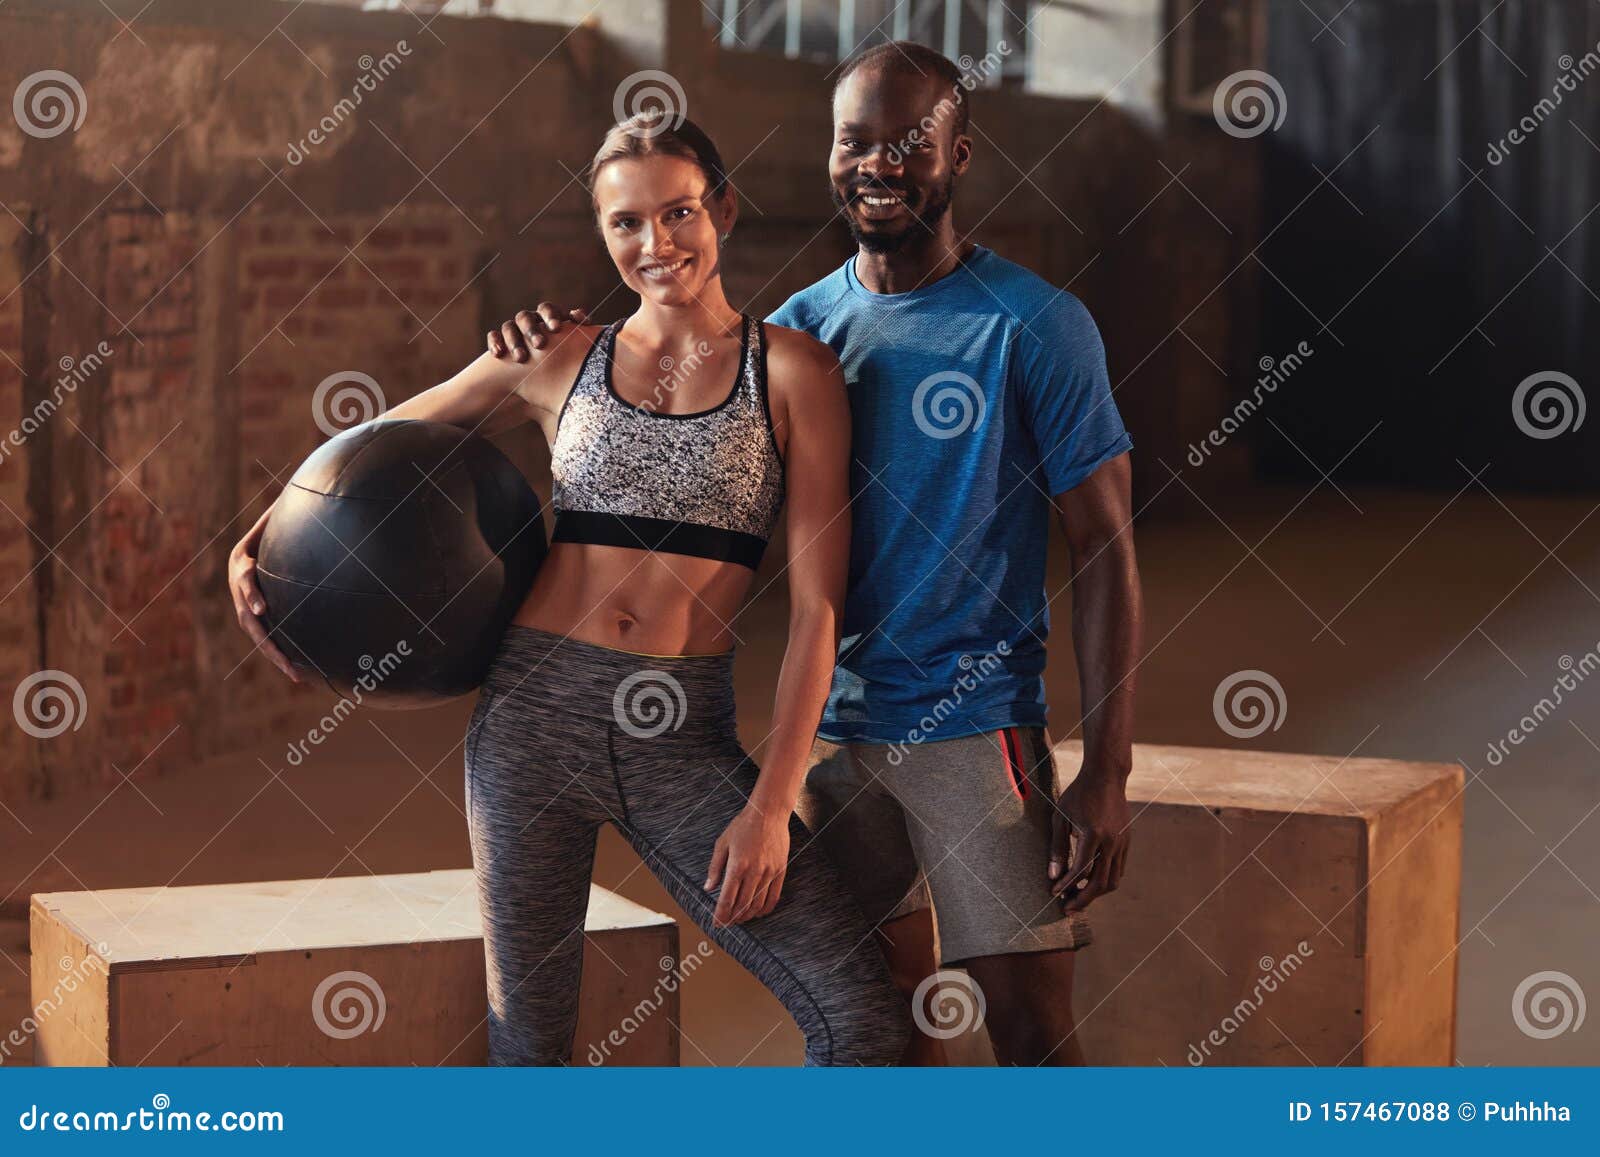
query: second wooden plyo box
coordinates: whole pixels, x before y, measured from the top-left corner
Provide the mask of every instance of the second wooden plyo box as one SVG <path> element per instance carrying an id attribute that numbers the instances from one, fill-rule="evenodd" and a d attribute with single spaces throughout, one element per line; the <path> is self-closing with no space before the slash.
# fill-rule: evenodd
<path id="1" fill-rule="evenodd" d="M 37 1065 L 485 1065 L 487 1058 L 487 996 L 482 928 L 470 869 L 411 874 L 36 894 L 32 897 L 30 934 Z M 594 885 L 583 935 L 587 941 L 573 1064 L 678 1064 L 677 923 Z"/>
<path id="2" fill-rule="evenodd" d="M 1136 744 L 1128 791 L 1134 834 L 1122 887 L 1089 908 L 1096 941 L 1079 954 L 1074 1009 L 1090 1063 L 1142 1065 L 1450 1065 L 1454 1062 L 1464 774 L 1459 765 Z M 1069 779 L 1082 763 L 1081 745 L 1073 741 L 1056 746 L 1057 774 Z"/>

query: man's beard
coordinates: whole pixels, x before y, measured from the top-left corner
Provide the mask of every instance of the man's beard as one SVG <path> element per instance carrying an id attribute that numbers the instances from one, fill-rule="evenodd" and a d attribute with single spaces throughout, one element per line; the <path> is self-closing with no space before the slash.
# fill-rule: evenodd
<path id="1" fill-rule="evenodd" d="M 955 179 L 952 173 L 942 185 L 932 190 L 920 210 L 907 214 L 910 218 L 902 228 L 895 232 L 880 231 L 870 232 L 863 230 L 857 216 L 848 209 L 848 202 L 830 182 L 830 195 L 836 207 L 842 210 L 853 239 L 860 248 L 871 253 L 884 254 L 895 253 L 921 237 L 932 238 L 938 223 L 950 210 L 953 200 Z"/>

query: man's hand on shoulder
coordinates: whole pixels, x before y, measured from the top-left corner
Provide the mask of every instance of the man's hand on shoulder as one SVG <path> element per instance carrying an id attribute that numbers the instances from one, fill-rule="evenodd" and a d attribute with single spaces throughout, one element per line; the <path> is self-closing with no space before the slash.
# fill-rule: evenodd
<path id="1" fill-rule="evenodd" d="M 542 301 L 534 311 L 522 310 L 495 330 L 487 331 L 486 346 L 489 353 L 496 358 L 519 362 L 527 361 L 532 351 L 542 349 L 550 338 L 568 327 L 585 322 L 588 313 L 582 308 L 568 308 Z"/>

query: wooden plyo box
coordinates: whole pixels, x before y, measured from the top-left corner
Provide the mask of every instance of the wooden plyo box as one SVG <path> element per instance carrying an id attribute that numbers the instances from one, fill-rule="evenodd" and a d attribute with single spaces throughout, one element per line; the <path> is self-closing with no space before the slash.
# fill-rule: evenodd
<path id="1" fill-rule="evenodd" d="M 35 1065 L 484 1065 L 487 1061 L 487 992 L 482 927 L 470 869 L 410 874 L 182 887 L 43 893 L 31 897 L 31 985 L 37 1025 Z M 573 1064 L 677 1065 L 679 1060 L 676 921 L 591 885 L 578 1025 Z"/>
<path id="2" fill-rule="evenodd" d="M 1089 908 L 1095 941 L 1078 955 L 1074 1004 L 1081 1040 L 1091 1064 L 1166 1065 L 1451 1065 L 1454 1061 L 1464 773 L 1458 765 L 1136 744 L 1128 796 L 1135 821 L 1127 868 L 1121 887 Z M 1082 763 L 1081 743 L 1069 742 L 1055 748 L 1059 776 L 1070 779 Z"/>

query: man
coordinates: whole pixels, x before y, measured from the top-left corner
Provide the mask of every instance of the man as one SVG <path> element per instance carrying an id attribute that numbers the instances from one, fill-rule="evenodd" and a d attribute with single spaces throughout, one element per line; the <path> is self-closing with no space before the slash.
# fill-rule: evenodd
<path id="1" fill-rule="evenodd" d="M 869 50 L 845 65 L 833 93 L 834 137 L 829 165 L 833 196 L 859 247 L 841 269 L 793 296 L 768 320 L 807 331 L 834 348 L 847 374 L 852 412 L 852 555 L 838 664 L 801 801 L 800 814 L 857 892 L 897 981 L 926 1029 L 929 1003 L 941 1000 L 930 909 L 937 919 L 940 964 L 963 967 L 983 998 L 990 1037 L 1001 1064 L 1082 1064 L 1071 1004 L 1074 951 L 1090 941 L 1085 908 L 1118 885 L 1127 856 L 1134 680 L 1142 611 L 1131 525 L 1129 440 L 1111 397 L 1099 333 L 1079 300 L 958 234 L 951 212 L 955 189 L 974 157 L 962 74 L 951 61 L 924 46 L 899 41 Z M 1043 585 L 1049 513 L 1053 505 L 1071 550 L 1073 639 L 1082 687 L 1084 762 L 1075 780 L 1057 793 L 1042 690 L 1049 601 Z M 488 335 L 493 353 L 518 359 L 576 313 L 545 304 Z M 932 1032 L 915 1041 L 908 1062 L 938 1063 L 940 1044 Z"/>

